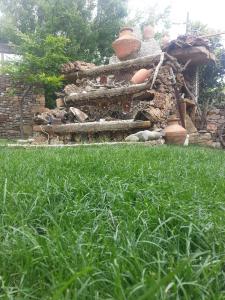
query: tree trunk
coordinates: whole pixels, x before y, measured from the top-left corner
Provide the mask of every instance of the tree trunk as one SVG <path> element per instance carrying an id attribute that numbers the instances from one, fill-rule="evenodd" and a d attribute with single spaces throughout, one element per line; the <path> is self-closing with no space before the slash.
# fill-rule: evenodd
<path id="1" fill-rule="evenodd" d="M 72 123 L 63 125 L 41 126 L 34 126 L 33 130 L 36 132 L 43 132 L 43 131 L 51 134 L 55 133 L 56 134 L 63 135 L 71 133 L 92 133 L 96 132 L 113 131 L 125 131 L 135 129 L 149 129 L 151 125 L 151 121 L 137 121 L 129 120 L 123 121 L 119 120 L 121 121 L 110 121 L 98 122 L 76 123 Z"/>
<path id="2" fill-rule="evenodd" d="M 67 104 L 76 104 L 77 102 L 84 101 L 94 101 L 99 100 L 97 101 L 108 99 L 113 100 L 120 96 L 129 95 L 135 94 L 147 89 L 149 87 L 149 83 L 143 83 L 145 84 L 130 85 L 132 86 L 102 90 L 92 91 L 94 92 L 82 93 L 74 94 L 66 97 L 65 100 Z"/>
<path id="3" fill-rule="evenodd" d="M 158 55 L 153 55 L 134 59 L 117 63 L 116 64 L 104 65 L 87 70 L 72 72 L 64 75 L 65 79 L 69 81 L 73 81 L 79 78 L 97 77 L 101 75 L 108 75 L 115 74 L 122 71 L 127 71 L 138 70 L 142 68 L 151 68 L 158 64 L 160 61 L 161 56 L 160 54 Z M 176 59 L 165 53 L 165 61 L 170 61 L 174 66 L 174 67 L 179 69 L 180 67 Z"/>

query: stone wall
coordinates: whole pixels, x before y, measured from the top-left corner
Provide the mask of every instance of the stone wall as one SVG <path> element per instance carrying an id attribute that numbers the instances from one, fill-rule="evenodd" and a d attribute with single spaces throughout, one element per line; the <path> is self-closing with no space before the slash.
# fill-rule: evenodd
<path id="1" fill-rule="evenodd" d="M 219 138 L 219 133 L 220 129 L 225 122 L 225 105 L 221 107 L 216 107 L 209 109 L 205 119 L 204 117 L 204 124 L 200 124 L 202 123 L 200 119 L 197 119 L 196 125 L 197 125 L 198 130 L 197 132 L 189 133 L 189 143 L 198 145 L 207 146 L 215 148 L 222 148 L 222 145 Z"/>
<path id="2" fill-rule="evenodd" d="M 223 124 L 225 124 L 225 104 L 224 106 L 215 108 L 209 110 L 207 116 L 207 131 L 211 133 L 213 137 L 213 140 L 217 141 L 218 139 L 218 134 L 220 129 Z"/>
<path id="3" fill-rule="evenodd" d="M 14 85 L 8 75 L 0 75 L 0 138 L 19 138 L 21 135 L 20 129 L 21 119 L 21 110 L 20 105 L 21 101 L 21 97 L 26 87 L 21 84 Z M 31 91 L 25 98 L 23 104 L 22 114 L 23 118 L 23 125 L 24 135 L 27 137 L 32 135 L 32 131 L 33 119 L 34 114 L 38 112 L 43 112 L 45 109 L 45 99 L 43 95 L 37 94 Z"/>

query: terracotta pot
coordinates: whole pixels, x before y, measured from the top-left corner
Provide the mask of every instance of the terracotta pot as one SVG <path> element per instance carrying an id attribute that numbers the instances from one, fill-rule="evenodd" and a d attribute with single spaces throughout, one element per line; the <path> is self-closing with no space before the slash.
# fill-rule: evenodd
<path id="1" fill-rule="evenodd" d="M 143 36 L 144 40 L 148 40 L 152 38 L 154 38 L 155 34 L 155 31 L 153 26 L 149 25 L 147 26 L 145 26 L 143 30 Z"/>
<path id="2" fill-rule="evenodd" d="M 119 38 L 115 40 L 112 44 L 112 46 L 117 56 L 120 60 L 123 60 L 127 58 L 132 55 L 137 54 L 140 49 L 141 45 L 141 41 L 137 38 L 133 32 L 133 29 L 131 28 L 125 27 L 127 28 L 123 28 L 120 32 Z"/>
<path id="3" fill-rule="evenodd" d="M 164 129 L 165 135 L 166 143 L 171 144 L 178 144 L 183 145 L 187 136 L 187 131 L 178 123 L 179 119 L 175 117 L 171 117 L 173 118 L 168 119 L 168 126 Z"/>
<path id="4" fill-rule="evenodd" d="M 147 80 L 149 78 L 150 74 L 150 70 L 145 69 L 141 69 L 135 73 L 131 80 L 132 83 L 135 84 L 139 84 L 145 82 L 145 80 Z"/>

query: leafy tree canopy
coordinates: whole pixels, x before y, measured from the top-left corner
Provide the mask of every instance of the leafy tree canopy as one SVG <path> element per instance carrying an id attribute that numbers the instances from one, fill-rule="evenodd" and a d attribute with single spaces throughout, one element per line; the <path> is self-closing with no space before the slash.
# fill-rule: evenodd
<path id="1" fill-rule="evenodd" d="M 69 59 L 66 54 L 69 43 L 69 40 L 62 36 L 58 37 L 57 36 L 49 35 L 43 38 L 35 34 L 28 35 L 20 33 L 17 38 L 20 38 L 20 43 L 16 47 L 16 53 L 20 55 L 20 59 L 6 62 L 1 69 L 2 72 L 10 75 L 14 80 L 14 82 L 24 82 L 29 88 L 44 88 L 47 98 L 46 96 L 47 103 L 49 107 L 53 106 L 51 103 L 54 98 L 54 91 L 58 90 L 62 86 L 63 78 L 60 74 L 60 67 L 62 63 L 66 63 Z"/>
<path id="2" fill-rule="evenodd" d="M 68 58 L 65 53 L 69 40 L 64 37 L 56 37 L 52 35 L 49 35 L 42 39 L 39 36 L 33 35 L 20 34 L 21 41 L 19 46 L 16 46 L 16 52 L 20 55 L 20 59 L 10 61 L 3 66 L 3 71 L 4 69 L 16 80 L 25 80 L 28 84 L 35 85 L 39 83 L 44 84 L 51 84 L 56 87 L 61 85 L 61 79 L 59 75 L 58 77 L 60 67 L 62 63 L 68 62 Z"/>
<path id="3" fill-rule="evenodd" d="M 127 13 L 127 0 L 31 0 L 0 0 L 0 10 L 2 13 L 0 20 L 2 25 L 0 28 L 0 41 L 5 42 L 10 42 L 15 45 L 16 53 L 22 56 L 20 61 L 10 63 L 5 66 L 4 70 L 15 78 L 21 79 L 30 85 L 39 83 L 44 84 L 47 102 L 54 100 L 54 93 L 62 84 L 62 78 L 59 74 L 59 66 L 63 63 L 69 60 L 79 60 L 92 61 L 96 63 L 101 63 L 112 54 L 111 44 L 119 30 Z"/>
<path id="4" fill-rule="evenodd" d="M 79 59 L 91 61 L 95 60 L 99 62 L 103 56 L 110 56 L 112 52 L 111 43 L 122 24 L 123 20 L 127 13 L 127 7 L 126 9 L 127 0 L 47 0 L 1 0 L 0 5 L 0 10 L 2 13 L 2 24 L 6 24 L 0 30 L 0 40 L 6 40 L 18 43 L 17 33 L 19 32 L 30 35 L 35 34 L 43 38 L 49 35 L 63 36 L 71 41 L 67 49 L 67 55 L 74 59 Z"/>
<path id="5" fill-rule="evenodd" d="M 145 8 L 144 10 L 137 10 L 135 14 L 131 16 L 130 14 L 127 19 L 127 23 L 137 28 L 142 29 L 146 25 L 150 25 L 154 26 L 156 30 L 156 34 L 155 39 L 160 39 L 163 35 L 167 33 L 171 26 L 170 11 L 170 6 L 166 6 L 164 10 L 159 9 L 158 5 L 157 4 L 153 5 L 150 3 L 146 3 Z"/>

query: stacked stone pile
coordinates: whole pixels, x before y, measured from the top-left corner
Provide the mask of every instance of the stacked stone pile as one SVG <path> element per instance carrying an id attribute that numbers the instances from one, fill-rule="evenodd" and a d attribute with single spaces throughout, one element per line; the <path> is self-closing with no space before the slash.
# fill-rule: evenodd
<path id="1" fill-rule="evenodd" d="M 207 130 L 213 134 L 215 135 L 223 124 L 225 123 L 225 106 L 220 108 L 216 108 L 209 110 L 209 111 L 207 115 Z"/>
<path id="2" fill-rule="evenodd" d="M 0 78 L 0 137 L 9 138 L 17 138 L 21 136 L 21 108 L 20 104 L 21 98 L 25 88 L 22 84 L 18 84 L 15 88 L 11 88 L 15 85 L 10 80 L 9 76 L 1 75 Z M 31 136 L 32 134 L 33 117 L 35 113 L 42 112 L 45 110 L 45 99 L 43 95 L 36 95 L 31 90 L 25 98 L 23 102 L 22 112 L 23 126 L 23 130 L 26 137 Z"/>

